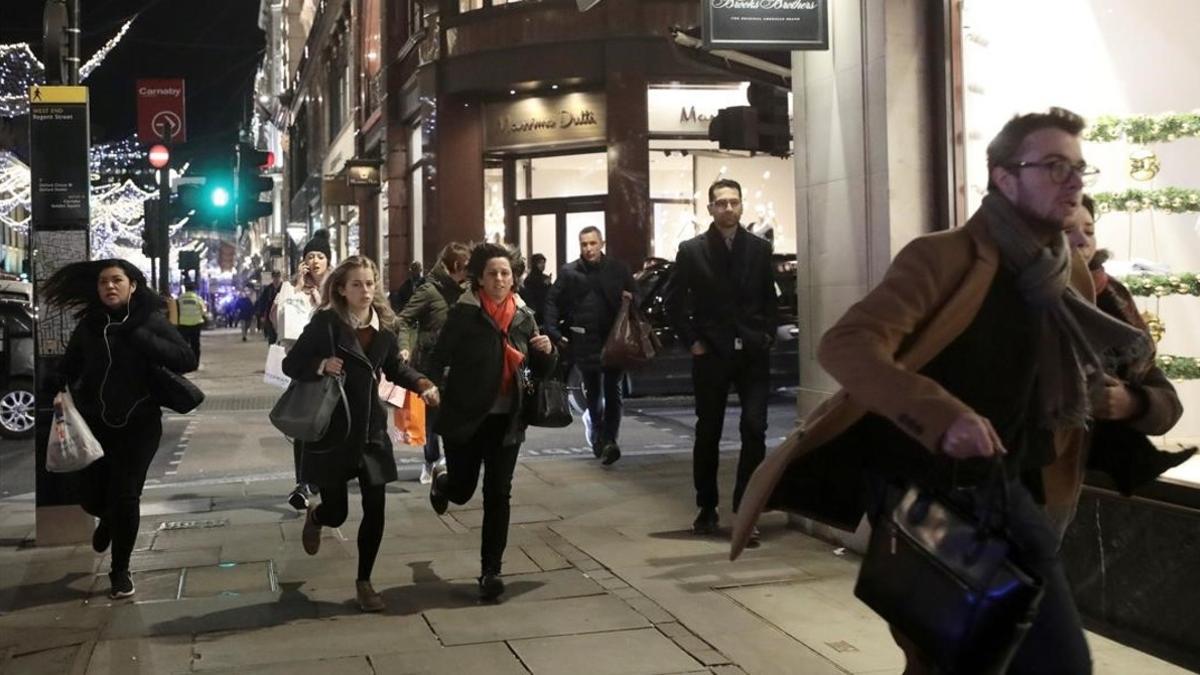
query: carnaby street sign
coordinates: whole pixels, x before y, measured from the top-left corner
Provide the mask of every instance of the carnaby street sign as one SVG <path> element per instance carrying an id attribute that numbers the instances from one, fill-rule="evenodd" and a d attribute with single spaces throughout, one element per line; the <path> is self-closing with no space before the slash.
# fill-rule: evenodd
<path id="1" fill-rule="evenodd" d="M 138 79 L 136 85 L 138 105 L 138 138 L 143 143 L 149 144 L 161 142 L 171 144 L 186 142 L 185 89 L 183 79 Z"/>

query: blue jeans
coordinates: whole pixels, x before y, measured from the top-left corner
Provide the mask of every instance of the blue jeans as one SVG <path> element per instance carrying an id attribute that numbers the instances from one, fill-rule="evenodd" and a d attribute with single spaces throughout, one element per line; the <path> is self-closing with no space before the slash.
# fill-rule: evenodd
<path id="1" fill-rule="evenodd" d="M 587 440 L 594 446 L 617 441 L 623 410 L 621 387 L 623 372 L 617 369 L 605 368 L 580 367 L 584 394 L 586 399 L 591 426 L 591 437 Z"/>

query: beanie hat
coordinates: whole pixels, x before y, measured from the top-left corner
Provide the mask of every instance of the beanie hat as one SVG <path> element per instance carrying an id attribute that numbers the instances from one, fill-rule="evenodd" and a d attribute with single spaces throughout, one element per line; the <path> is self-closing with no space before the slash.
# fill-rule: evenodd
<path id="1" fill-rule="evenodd" d="M 331 253 L 330 236 L 327 230 L 323 229 L 315 230 L 303 249 L 302 257 L 311 252 L 320 252 L 325 256 L 328 261 L 332 260 Z"/>

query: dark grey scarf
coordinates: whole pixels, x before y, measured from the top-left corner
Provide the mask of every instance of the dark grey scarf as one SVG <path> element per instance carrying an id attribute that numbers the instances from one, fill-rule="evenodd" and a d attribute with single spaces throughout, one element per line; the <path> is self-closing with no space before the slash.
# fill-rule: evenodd
<path id="1" fill-rule="evenodd" d="M 1154 347 L 1145 333 L 1111 317 L 1083 298 L 1070 285 L 1070 248 L 1064 235 L 1058 236 L 1049 247 L 1041 245 L 1033 237 L 1024 217 L 999 193 L 989 192 L 981 202 L 988 234 L 998 246 L 1002 264 L 1016 275 L 1020 292 L 1028 304 L 1037 310 L 1041 326 L 1038 350 L 1038 381 L 1043 427 L 1056 428 L 1085 426 L 1090 415 L 1089 390 L 1103 386 L 1105 372 L 1115 375 L 1123 371 L 1125 365 L 1148 359 Z"/>

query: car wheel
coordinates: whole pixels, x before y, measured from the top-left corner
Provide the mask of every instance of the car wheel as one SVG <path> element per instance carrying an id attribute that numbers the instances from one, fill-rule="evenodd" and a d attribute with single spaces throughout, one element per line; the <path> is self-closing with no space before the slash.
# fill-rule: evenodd
<path id="1" fill-rule="evenodd" d="M 0 436 L 11 439 L 22 439 L 31 437 L 34 433 L 35 417 L 35 401 L 32 381 L 24 378 L 12 380 L 7 387 L 0 392 Z"/>

